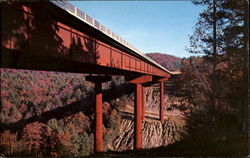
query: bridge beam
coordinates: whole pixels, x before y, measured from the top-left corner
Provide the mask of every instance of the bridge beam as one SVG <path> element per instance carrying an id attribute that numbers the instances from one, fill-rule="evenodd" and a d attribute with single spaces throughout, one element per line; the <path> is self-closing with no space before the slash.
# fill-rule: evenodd
<path id="1" fill-rule="evenodd" d="M 134 112 L 135 116 L 135 124 L 134 129 L 135 133 L 134 142 L 134 149 L 141 149 L 142 147 L 142 110 L 144 107 L 142 109 L 143 104 L 144 93 L 142 84 L 144 83 L 151 82 L 152 80 L 152 76 L 150 75 L 143 75 L 145 76 L 141 76 L 133 78 L 127 78 L 125 79 L 130 81 L 129 82 L 136 85 L 135 96 Z"/>
<path id="2" fill-rule="evenodd" d="M 86 81 L 89 81 L 94 83 L 95 85 L 95 130 L 94 151 L 95 153 L 99 152 L 103 152 L 103 131 L 102 127 L 103 123 L 102 112 L 103 105 L 102 100 L 102 83 L 105 82 L 111 81 L 111 76 L 86 76 Z"/>

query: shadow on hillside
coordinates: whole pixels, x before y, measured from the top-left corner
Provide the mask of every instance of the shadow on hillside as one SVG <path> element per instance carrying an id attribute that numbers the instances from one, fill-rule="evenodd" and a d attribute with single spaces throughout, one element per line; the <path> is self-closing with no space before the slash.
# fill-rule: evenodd
<path id="1" fill-rule="evenodd" d="M 133 85 L 125 83 L 118 86 L 116 86 L 114 82 L 111 82 L 111 89 L 104 89 L 103 92 L 103 101 L 106 102 L 104 101 L 108 102 L 112 100 L 120 97 L 126 94 L 132 94 L 130 93 L 134 92 L 135 88 Z"/>
<path id="2" fill-rule="evenodd" d="M 85 63 L 95 64 L 99 56 L 99 52 L 97 52 L 98 45 L 93 38 L 88 38 L 81 37 L 75 34 L 70 41 L 71 36 L 69 32 L 59 26 L 59 14 L 48 2 L 33 2 L 23 1 L 17 2 L 11 1 L 1 2 L 1 13 L 2 22 L 1 25 L 1 67 L 6 68 L 21 68 L 33 70 L 34 69 L 60 71 L 58 68 L 71 68 L 77 67 L 62 62 L 66 60 L 73 61 L 79 63 Z M 92 112 L 88 109 L 92 109 L 91 98 L 93 96 L 88 96 L 81 101 L 70 104 L 44 113 L 38 116 L 34 116 L 26 120 L 21 120 L 15 123 L 9 124 L 1 124 L 1 130 L 6 129 L 18 130 L 24 127 L 28 123 L 37 121 L 46 122 L 52 118 L 57 118 L 59 119 L 71 115 L 80 111 L 84 111 L 87 113 Z M 44 10 L 44 8 L 48 8 L 49 12 Z M 70 43 L 66 44 L 68 39 Z"/>
<path id="3" fill-rule="evenodd" d="M 7 1 L 1 3 L 2 20 L 1 27 L 1 68 L 21 68 L 33 70 L 34 69 L 44 70 L 61 71 L 57 68 L 75 68 L 76 66 L 63 62 L 66 60 L 73 61 L 79 63 L 85 63 L 96 64 L 99 58 L 98 45 L 94 38 L 88 37 L 88 38 L 72 33 L 72 40 L 70 33 L 58 25 L 62 20 L 59 13 L 50 6 L 48 2 L 28 2 L 24 1 L 16 2 Z M 25 124 L 37 121 L 46 122 L 52 118 L 56 118 L 59 119 L 76 113 L 82 111 L 89 116 L 93 111 L 93 107 L 94 98 L 93 100 L 93 94 L 84 98 L 80 101 L 69 104 L 50 111 L 45 112 L 38 116 L 34 116 L 26 120 L 21 120 L 15 123 L 1 125 L 1 130 L 7 129 L 16 130 L 22 129 L 25 125 Z M 114 90 L 104 90 L 103 95 L 104 96 L 103 101 L 109 101 L 130 92 L 132 90 L 129 86 L 125 87 L 121 85 L 120 87 L 114 87 Z M 45 11 L 44 8 L 48 8 L 51 12 Z M 119 89 L 123 89 L 125 91 L 120 91 Z M 82 69 L 82 67 L 78 68 L 76 69 Z M 33 106 L 31 103 L 29 107 Z"/>
<path id="4" fill-rule="evenodd" d="M 95 94 L 91 93 L 89 95 L 85 97 L 81 100 L 52 110 L 50 111 L 43 112 L 42 114 L 37 116 L 33 116 L 27 119 L 23 119 L 14 123 L 6 124 L 2 123 L 1 126 L 1 130 L 5 130 L 18 131 L 22 130 L 26 125 L 27 124 L 38 121 L 39 122 L 46 123 L 51 119 L 55 118 L 59 120 L 65 117 L 70 116 L 77 113 L 82 112 L 87 116 L 91 116 L 94 112 L 94 95 Z M 119 98 L 124 95 L 127 94 L 131 93 L 133 89 L 134 88 L 129 85 L 123 85 L 124 84 L 117 86 L 117 87 L 104 90 L 103 95 L 103 101 L 110 102 L 111 100 Z M 115 95 L 109 95 L 111 94 L 117 94 Z M 124 90 L 122 89 L 128 89 L 126 90 L 122 91 Z"/>

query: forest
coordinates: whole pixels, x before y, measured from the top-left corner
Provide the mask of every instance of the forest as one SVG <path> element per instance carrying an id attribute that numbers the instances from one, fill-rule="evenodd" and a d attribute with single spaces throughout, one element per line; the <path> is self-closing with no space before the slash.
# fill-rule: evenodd
<path id="1" fill-rule="evenodd" d="M 249 1 L 243 0 L 236 1 L 232 0 L 218 1 L 198 0 L 192 2 L 196 5 L 204 5 L 208 8 L 202 12 L 196 24 L 194 33 L 190 37 L 190 46 L 187 48 L 190 53 L 194 53 L 202 55 L 201 57 L 192 57 L 182 60 L 181 74 L 179 78 L 179 84 L 178 91 L 182 93 L 194 106 L 188 119 L 188 124 L 190 132 L 189 139 L 195 138 L 200 147 L 208 148 L 207 153 L 231 154 L 247 155 L 248 107 L 248 81 L 249 63 L 248 59 L 249 51 Z"/>
<path id="2" fill-rule="evenodd" d="M 204 5 L 206 8 L 200 15 L 190 39 L 190 44 L 186 49 L 193 55 L 188 58 L 180 58 L 158 53 L 149 53 L 148 56 L 155 60 L 171 71 L 180 71 L 181 74 L 172 79 L 174 83 L 172 93 L 166 95 L 165 103 L 169 102 L 165 112 L 170 107 L 181 112 L 184 120 L 172 119 L 176 122 L 144 124 L 152 133 L 156 133 L 158 129 L 163 127 L 170 128 L 173 133 L 166 135 L 169 137 L 178 131 L 178 139 L 172 140 L 165 138 L 167 143 L 163 145 L 159 145 L 145 149 L 134 151 L 130 148 L 124 148 L 128 144 L 132 144 L 131 140 L 133 131 L 127 131 L 131 134 L 126 143 L 122 144 L 118 141 L 123 131 L 119 130 L 128 124 L 122 124 L 122 120 L 134 119 L 120 110 L 128 105 L 132 107 L 134 98 L 133 87 L 126 82 L 119 76 L 113 76 L 111 82 L 103 84 L 104 90 L 103 118 L 105 152 L 102 156 L 171 156 L 248 156 L 248 133 L 249 123 L 248 119 L 249 59 L 249 0 L 225 0 L 221 1 L 211 0 L 193 0 L 193 5 Z M 94 130 L 94 85 L 84 80 L 87 74 L 1 68 L 1 103 L 0 156 L 56 157 L 61 156 L 93 156 Z M 147 89 L 147 96 L 146 101 L 152 101 L 146 105 L 148 110 L 157 109 L 159 105 L 153 102 L 158 101 L 158 90 Z M 120 143 L 119 149 L 113 146 L 114 142 Z M 181 122 L 185 122 L 180 126 L 176 125 Z M 149 145 L 156 142 L 148 142 Z M 155 140 L 159 138 L 154 136 Z"/>
<path id="3" fill-rule="evenodd" d="M 181 60 L 182 60 L 181 58 L 166 54 L 160 53 L 147 53 L 146 55 L 148 56 L 160 64 L 164 67 L 171 71 L 180 71 L 181 65 Z"/>

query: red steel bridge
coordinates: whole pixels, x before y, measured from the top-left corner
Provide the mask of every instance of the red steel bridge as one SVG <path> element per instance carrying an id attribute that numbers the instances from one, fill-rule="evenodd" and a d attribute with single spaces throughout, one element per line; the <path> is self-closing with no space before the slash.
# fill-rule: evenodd
<path id="1" fill-rule="evenodd" d="M 48 2 L 4 2 L 1 7 L 2 11 L 1 40 L 1 68 L 8 68 L 55 71 L 83 73 L 89 74 L 85 80 L 95 83 L 95 96 L 96 100 L 95 107 L 95 152 L 99 152 L 103 151 L 102 111 L 102 83 L 110 81 L 112 75 L 119 75 L 124 76 L 129 83 L 134 84 L 136 88 L 135 95 L 135 132 L 134 149 L 138 149 L 142 148 L 142 121 L 144 118 L 144 87 L 153 83 L 159 82 L 160 86 L 160 120 L 164 121 L 164 81 L 168 80 L 174 74 L 163 67 L 154 61 L 94 19 L 85 13 L 66 1 L 52 1 Z"/>

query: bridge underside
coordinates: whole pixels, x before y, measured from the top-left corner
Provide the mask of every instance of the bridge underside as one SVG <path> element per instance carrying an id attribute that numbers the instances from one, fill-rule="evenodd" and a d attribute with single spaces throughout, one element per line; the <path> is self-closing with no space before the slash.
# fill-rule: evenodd
<path id="1" fill-rule="evenodd" d="M 131 76 L 138 75 L 144 75 L 140 73 L 132 71 L 115 68 L 105 67 L 100 65 L 87 63 L 79 62 L 66 59 L 48 56 L 44 56 L 28 53 L 19 52 L 14 50 L 8 49 L 4 49 L 4 47 L 1 51 L 1 67 L 4 68 L 25 69 L 36 70 L 57 71 L 64 72 L 83 73 L 90 74 L 111 75 Z M 158 79 L 160 77 L 154 76 Z"/>
<path id="2" fill-rule="evenodd" d="M 102 83 L 110 81 L 110 75 L 120 75 L 125 76 L 127 81 L 136 86 L 135 96 L 135 143 L 134 148 L 138 149 L 142 148 L 142 121 L 144 117 L 144 93 L 143 86 L 148 85 L 152 83 L 159 82 L 161 87 L 160 120 L 163 121 L 164 103 L 164 86 L 163 82 L 168 79 L 171 75 L 125 47 L 108 37 L 105 37 L 102 33 L 92 29 L 88 25 L 78 21 L 78 20 L 47 2 L 41 2 L 40 5 L 36 3 L 12 3 L 6 2 L 2 7 L 4 14 L 2 15 L 1 44 L 1 68 L 12 68 L 19 69 L 42 70 L 95 74 L 95 76 L 85 78 L 89 81 L 95 83 L 96 101 L 96 113 L 95 152 L 100 152 L 103 150 L 102 143 Z"/>

